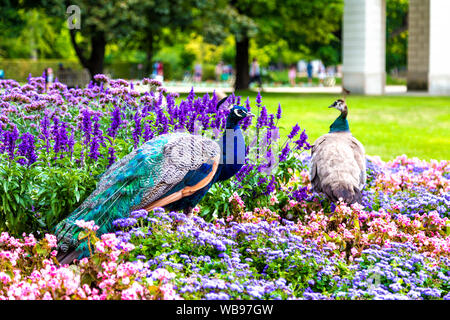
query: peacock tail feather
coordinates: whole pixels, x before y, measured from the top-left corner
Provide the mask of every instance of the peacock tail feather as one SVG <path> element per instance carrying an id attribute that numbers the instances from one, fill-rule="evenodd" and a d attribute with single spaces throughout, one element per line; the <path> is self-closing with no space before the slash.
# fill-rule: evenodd
<path id="1" fill-rule="evenodd" d="M 95 191 L 71 214 L 56 226 L 55 233 L 59 242 L 59 250 L 63 252 L 74 250 L 81 252 L 79 259 L 89 255 L 89 250 L 86 241 L 81 241 L 77 238 L 81 230 L 75 223 L 78 220 L 91 221 L 92 219 L 99 228 L 97 234 L 103 234 L 113 231 L 113 220 L 127 217 L 132 208 L 137 206 L 141 203 L 143 195 L 145 191 L 154 187 L 158 180 L 164 160 L 163 150 L 168 141 L 167 137 L 162 136 L 153 140 L 142 147 L 134 151 L 109 168 L 102 176 Z"/>

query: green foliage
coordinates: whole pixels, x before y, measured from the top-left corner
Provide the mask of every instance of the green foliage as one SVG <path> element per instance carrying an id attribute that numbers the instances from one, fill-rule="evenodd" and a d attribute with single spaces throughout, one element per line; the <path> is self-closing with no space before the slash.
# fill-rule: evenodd
<path id="1" fill-rule="evenodd" d="M 386 0 L 386 31 L 387 35 L 386 44 L 386 69 L 388 72 L 395 68 L 406 68 L 407 62 L 408 31 L 408 16 L 409 0 Z"/>
<path id="2" fill-rule="evenodd" d="M 9 79 L 13 79 L 20 82 L 25 82 L 30 74 L 34 77 L 41 76 L 45 68 L 51 67 L 55 72 L 57 78 L 58 72 L 59 63 L 62 63 L 65 68 L 69 68 L 73 70 L 81 70 L 82 68 L 79 62 L 75 59 L 67 60 L 69 59 L 42 59 L 38 60 L 22 59 L 2 59 L 0 62 L 0 69 L 3 69 L 5 73 L 5 78 Z"/>
<path id="3" fill-rule="evenodd" d="M 291 191 L 302 189 L 300 181 L 291 179 L 293 174 L 297 174 L 306 166 L 299 159 L 299 152 L 295 151 L 289 152 L 286 159 L 282 159 L 283 149 L 288 146 L 293 149 L 295 145 L 292 139 L 285 139 L 283 144 L 279 143 L 275 138 L 271 145 L 264 145 L 267 131 L 260 129 L 262 131 L 256 133 L 256 142 L 247 155 L 246 163 L 251 165 L 253 169 L 246 174 L 239 175 L 235 178 L 214 184 L 208 192 L 200 204 L 201 210 L 200 214 L 207 220 L 211 220 L 212 218 L 233 216 L 240 210 L 252 211 L 258 208 L 266 208 L 272 211 L 281 213 L 281 209 L 289 207 L 289 201 L 294 198 Z M 276 156 L 269 162 L 266 156 L 267 151 L 272 153 Z M 250 145 L 254 137 L 246 135 L 246 145 Z M 243 202 L 244 208 L 241 208 L 238 202 L 240 198 Z"/>
<path id="4" fill-rule="evenodd" d="M 0 214 L 0 230 L 11 230 L 11 233 L 18 235 L 29 230 L 28 228 L 38 225 L 37 220 L 32 210 L 32 200 L 31 196 L 33 189 L 33 182 L 37 173 L 35 167 L 29 168 L 20 165 L 14 161 L 12 162 L 6 159 L 6 155 L 2 154 L 0 157 L 0 178 L 1 182 L 0 187 L 0 197 L 1 201 Z"/>
<path id="5" fill-rule="evenodd" d="M 14 20 L 9 23 L 4 30 L 0 30 L 0 57 L 7 58 L 30 58 L 34 59 L 57 58 L 75 58 L 75 54 L 71 46 L 68 29 L 63 27 L 63 21 L 57 18 L 48 16 L 44 10 L 35 8 L 26 10 L 21 9 L 13 11 L 19 21 L 22 21 L 20 29 L 13 24 L 18 22 Z"/>
<path id="6" fill-rule="evenodd" d="M 54 225 L 71 212 L 92 192 L 96 184 L 95 176 L 85 168 L 78 168 L 70 165 L 62 166 L 50 166 L 42 159 L 29 167 L 21 165 L 14 161 L 10 162 L 6 159 L 6 155 L 2 154 L 0 164 L 0 197 L 1 201 L 0 214 L 0 230 L 7 230 L 11 234 L 17 236 L 24 232 L 28 233 L 37 231 L 44 232 L 51 232 Z"/>

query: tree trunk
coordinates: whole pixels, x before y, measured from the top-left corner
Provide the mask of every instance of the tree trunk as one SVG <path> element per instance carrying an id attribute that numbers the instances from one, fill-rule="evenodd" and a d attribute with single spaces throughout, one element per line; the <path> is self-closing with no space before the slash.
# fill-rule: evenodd
<path id="1" fill-rule="evenodd" d="M 249 38 L 245 35 L 239 42 L 236 38 L 236 54 L 235 58 L 236 72 L 235 86 L 235 90 L 245 90 L 249 88 L 249 79 L 250 81 L 249 74 Z"/>
<path id="2" fill-rule="evenodd" d="M 86 57 L 84 49 L 76 42 L 75 37 L 75 30 L 71 29 L 70 32 L 71 41 L 77 56 L 79 60 L 83 67 L 88 69 L 92 80 L 95 74 L 103 73 L 103 67 L 105 51 L 106 42 L 104 34 L 102 32 L 96 33 L 91 36 L 91 54 L 88 60 Z"/>
<path id="3" fill-rule="evenodd" d="M 92 79 L 94 75 L 103 73 L 104 61 L 106 41 L 103 33 L 95 33 L 91 38 L 91 55 L 89 59 L 87 67 L 89 71 Z"/>
<path id="4" fill-rule="evenodd" d="M 144 65 L 144 71 L 145 77 L 149 77 L 152 73 L 152 65 L 153 67 L 152 60 L 154 52 L 153 43 L 153 34 L 152 30 L 148 30 L 146 37 L 147 44 L 146 51 L 146 62 Z"/>

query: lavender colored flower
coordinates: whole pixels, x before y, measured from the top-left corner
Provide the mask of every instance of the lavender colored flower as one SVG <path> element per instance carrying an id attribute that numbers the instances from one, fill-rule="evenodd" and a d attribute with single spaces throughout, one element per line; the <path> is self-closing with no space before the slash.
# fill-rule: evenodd
<path id="1" fill-rule="evenodd" d="M 85 137 L 84 143 L 85 145 L 89 145 L 91 138 L 92 129 L 91 112 L 88 110 L 90 109 L 84 108 L 81 113 L 82 117 L 81 129 L 84 134 L 84 139 Z"/>
<path id="2" fill-rule="evenodd" d="M 279 162 L 283 162 L 286 161 L 287 158 L 291 150 L 289 146 L 289 143 L 287 143 L 284 148 L 283 148 L 279 157 Z"/>
<path id="3" fill-rule="evenodd" d="M 297 123 L 292 129 L 292 130 L 288 136 L 288 139 L 292 139 L 297 135 L 300 130 L 300 127 Z"/>
<path id="4" fill-rule="evenodd" d="M 108 149 L 108 167 L 110 167 L 116 160 L 115 151 L 114 147 L 110 146 Z"/>
<path id="5" fill-rule="evenodd" d="M 12 130 L 10 131 L 3 131 L 3 143 L 5 144 L 5 148 L 8 154 L 10 160 L 14 159 L 15 152 L 17 139 L 19 138 L 19 132 L 16 125 L 12 123 Z"/>
<path id="6" fill-rule="evenodd" d="M 280 119 L 282 115 L 282 110 L 281 105 L 279 102 L 276 116 L 277 121 L 278 120 Z"/>
<path id="7" fill-rule="evenodd" d="M 26 131 L 21 137 L 22 142 L 19 144 L 18 149 L 18 154 L 19 156 L 23 156 L 27 159 L 26 160 L 22 159 L 18 161 L 23 165 L 28 165 L 28 166 L 36 162 L 37 158 L 36 154 L 35 153 L 34 136 Z"/>
<path id="8" fill-rule="evenodd" d="M 116 105 L 114 109 L 112 110 L 111 115 L 111 125 L 109 129 L 108 128 L 108 133 L 111 137 L 115 138 L 118 132 L 118 130 L 120 126 L 122 123 L 120 108 Z"/>
<path id="9" fill-rule="evenodd" d="M 99 151 L 100 143 L 102 140 L 102 136 L 101 138 L 102 133 L 99 128 L 99 118 L 97 114 L 94 114 L 92 119 L 93 121 L 93 127 L 92 136 L 90 144 L 90 148 L 88 156 L 95 161 L 99 160 L 98 159 L 101 155 Z"/>

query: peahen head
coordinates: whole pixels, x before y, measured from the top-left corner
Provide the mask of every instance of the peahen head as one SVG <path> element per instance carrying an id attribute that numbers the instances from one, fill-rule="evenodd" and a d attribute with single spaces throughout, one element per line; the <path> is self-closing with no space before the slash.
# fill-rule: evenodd
<path id="1" fill-rule="evenodd" d="M 328 107 L 331 108 L 335 108 L 343 113 L 347 114 L 348 110 L 348 108 L 344 100 L 340 99 L 337 99 L 333 104 Z"/>
<path id="2" fill-rule="evenodd" d="M 347 119 L 348 112 L 348 108 L 345 101 L 341 99 L 337 99 L 333 104 L 328 107 L 331 108 L 335 108 L 341 112 L 341 113 L 338 117 L 332 124 L 330 127 L 330 133 L 337 132 L 348 132 L 350 131 L 349 126 Z"/>
<path id="3" fill-rule="evenodd" d="M 253 116 L 253 114 L 247 110 L 248 109 L 243 106 L 235 105 L 230 110 L 230 112 L 227 118 L 226 129 L 231 129 L 236 127 L 240 121 L 249 116 Z"/>

